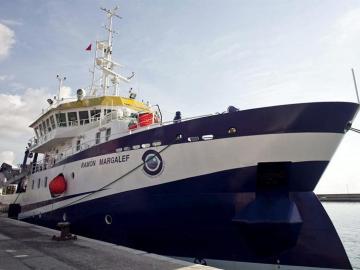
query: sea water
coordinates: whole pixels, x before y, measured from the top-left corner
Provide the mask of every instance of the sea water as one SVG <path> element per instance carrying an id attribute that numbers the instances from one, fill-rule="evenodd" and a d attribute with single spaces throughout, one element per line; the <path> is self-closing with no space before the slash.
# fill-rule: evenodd
<path id="1" fill-rule="evenodd" d="M 360 202 L 353 203 L 337 202 L 323 202 L 324 207 L 332 221 L 341 239 L 346 251 L 349 258 L 354 269 L 360 270 Z"/>

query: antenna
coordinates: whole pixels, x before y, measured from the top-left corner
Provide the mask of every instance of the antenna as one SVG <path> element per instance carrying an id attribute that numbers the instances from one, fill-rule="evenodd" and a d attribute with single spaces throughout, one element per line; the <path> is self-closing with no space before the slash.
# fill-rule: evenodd
<path id="1" fill-rule="evenodd" d="M 360 104 L 360 102 L 357 86 L 356 79 L 354 70 L 352 67 L 351 71 L 352 69 L 352 73 L 354 84 L 355 90 L 357 98 L 358 104 Z"/>
<path id="2" fill-rule="evenodd" d="M 116 14 L 117 9 L 118 11 L 118 6 L 116 6 L 111 10 L 104 8 L 99 8 L 108 14 L 109 23 L 107 27 L 106 25 L 105 28 L 109 33 L 108 42 L 110 48 L 112 44 L 112 34 L 116 32 L 112 30 L 112 17 L 114 16 L 120 19 L 122 19 L 123 18 Z"/>
<path id="3" fill-rule="evenodd" d="M 58 95 L 58 100 L 60 100 L 60 93 L 63 83 L 64 80 L 65 82 L 66 78 L 67 77 L 62 77 L 59 75 L 57 75 L 56 78 L 57 78 L 59 82 Z"/>

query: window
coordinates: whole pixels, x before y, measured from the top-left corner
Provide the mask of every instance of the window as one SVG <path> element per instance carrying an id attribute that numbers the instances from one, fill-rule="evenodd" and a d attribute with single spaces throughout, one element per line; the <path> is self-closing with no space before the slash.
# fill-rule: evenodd
<path id="1" fill-rule="evenodd" d="M 96 137 L 95 144 L 99 144 L 101 139 L 100 140 L 101 132 L 97 132 L 96 135 Z"/>
<path id="2" fill-rule="evenodd" d="M 79 111 L 79 115 L 80 125 L 88 124 L 89 122 L 89 112 L 87 111 Z"/>
<path id="3" fill-rule="evenodd" d="M 68 118 L 69 126 L 76 126 L 77 124 L 77 112 L 68 112 Z"/>
<path id="4" fill-rule="evenodd" d="M 194 142 L 199 141 L 199 137 L 195 136 L 191 137 L 189 137 L 188 140 L 190 142 Z"/>
<path id="5" fill-rule="evenodd" d="M 107 128 L 109 129 L 106 129 L 106 133 L 105 140 L 108 141 L 110 137 L 111 133 L 111 128 Z"/>
<path id="6" fill-rule="evenodd" d="M 46 125 L 49 132 L 51 131 L 50 120 L 48 119 L 46 119 Z"/>
<path id="7" fill-rule="evenodd" d="M 95 121 L 99 119 L 100 117 L 101 110 L 91 110 L 90 113 L 91 117 L 91 121 Z"/>
<path id="8" fill-rule="evenodd" d="M 110 114 L 112 112 L 116 112 L 116 110 L 112 109 L 104 109 L 104 115 Z"/>
<path id="9" fill-rule="evenodd" d="M 54 129 L 56 128 L 54 117 L 53 115 L 50 116 L 51 128 Z"/>
<path id="10" fill-rule="evenodd" d="M 38 127 L 35 127 L 34 130 L 37 138 L 39 138 L 39 132 Z"/>
<path id="11" fill-rule="evenodd" d="M 64 113 L 60 113 L 56 115 L 57 125 L 60 127 L 65 127 L 67 126 L 66 119 L 66 114 Z"/>
<path id="12" fill-rule="evenodd" d="M 34 189 L 34 186 L 35 180 L 32 180 L 32 189 Z"/>
<path id="13" fill-rule="evenodd" d="M 47 187 L 47 183 L 48 179 L 49 178 L 45 177 L 44 182 L 44 187 Z"/>
<path id="14" fill-rule="evenodd" d="M 152 146 L 156 146 L 154 147 L 159 146 L 162 144 L 161 141 L 154 141 L 152 144 Z"/>
<path id="15" fill-rule="evenodd" d="M 44 134 L 47 134 L 47 128 L 45 122 L 42 122 L 43 130 Z"/>
<path id="16" fill-rule="evenodd" d="M 204 140 L 212 140 L 214 137 L 215 136 L 210 134 L 208 135 L 203 135 L 202 138 Z"/>
<path id="17" fill-rule="evenodd" d="M 43 131 L 41 123 L 38 127 L 39 127 L 40 136 L 43 136 Z"/>
<path id="18" fill-rule="evenodd" d="M 38 182 L 38 183 L 37 187 L 40 188 L 41 179 L 39 177 Z"/>
<path id="19" fill-rule="evenodd" d="M 148 148 L 152 145 L 149 143 L 145 143 L 147 144 L 142 144 L 141 147 L 144 148 Z"/>
<path id="20" fill-rule="evenodd" d="M 81 141 L 79 140 L 77 140 L 76 146 L 76 150 L 79 151 L 80 151 L 81 147 Z"/>

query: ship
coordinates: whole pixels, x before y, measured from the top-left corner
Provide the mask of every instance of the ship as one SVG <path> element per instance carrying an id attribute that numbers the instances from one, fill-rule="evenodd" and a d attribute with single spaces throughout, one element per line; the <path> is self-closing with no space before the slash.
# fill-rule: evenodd
<path id="1" fill-rule="evenodd" d="M 78 89 L 73 99 L 63 99 L 60 94 L 63 78 L 59 76 L 59 94 L 48 101 L 49 106 L 30 126 L 36 135 L 28 143 L 21 172 L 22 177 L 7 184 L 17 184 L 16 199 L 12 204 L 19 206 L 16 215 L 19 220 L 55 229 L 59 222 L 69 222 L 72 233 L 144 251 L 227 269 L 353 269 L 332 222 L 314 193 L 314 189 L 355 117 L 360 104 L 348 102 L 314 102 L 273 106 L 241 110 L 231 105 L 225 112 L 184 119 L 178 111 L 172 121 L 163 121 L 161 107 L 137 100 L 135 89 L 125 87 L 135 74 L 121 75 L 117 70 L 123 67 L 112 59 L 113 45 L 113 18 L 118 17 L 116 8 L 103 10 L 108 18 L 107 39 L 96 42 L 92 85 L 87 89 Z"/>

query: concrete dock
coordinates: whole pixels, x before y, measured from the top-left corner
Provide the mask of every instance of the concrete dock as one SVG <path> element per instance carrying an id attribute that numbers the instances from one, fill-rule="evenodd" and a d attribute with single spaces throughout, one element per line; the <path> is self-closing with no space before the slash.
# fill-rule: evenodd
<path id="1" fill-rule="evenodd" d="M 108 243 L 82 237 L 78 237 L 78 240 L 58 241 L 51 240 L 53 235 L 59 235 L 58 231 L 53 230 L 10 219 L 4 216 L 0 216 L 0 270 L 51 269 L 71 270 L 78 269 L 143 269 L 186 270 L 217 269 L 215 268 L 193 264 L 167 257 L 128 248 Z"/>

